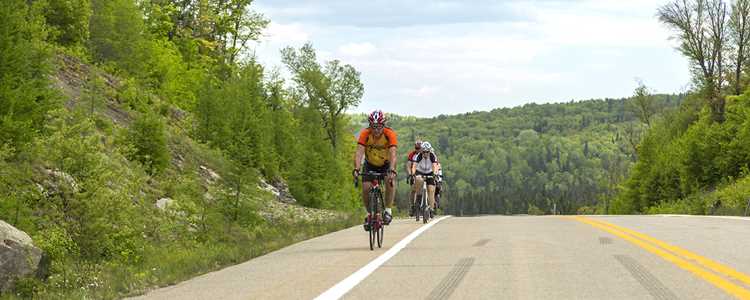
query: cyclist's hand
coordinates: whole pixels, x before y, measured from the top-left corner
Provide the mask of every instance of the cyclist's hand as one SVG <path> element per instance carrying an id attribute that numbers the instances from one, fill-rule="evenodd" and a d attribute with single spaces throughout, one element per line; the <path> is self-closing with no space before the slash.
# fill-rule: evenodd
<path id="1" fill-rule="evenodd" d="M 388 173 L 388 177 L 389 181 L 393 181 L 397 174 L 397 172 L 396 171 L 391 169 Z"/>
<path id="2" fill-rule="evenodd" d="M 353 169 L 352 173 L 353 177 L 358 178 L 360 175 L 360 170 L 358 169 Z"/>

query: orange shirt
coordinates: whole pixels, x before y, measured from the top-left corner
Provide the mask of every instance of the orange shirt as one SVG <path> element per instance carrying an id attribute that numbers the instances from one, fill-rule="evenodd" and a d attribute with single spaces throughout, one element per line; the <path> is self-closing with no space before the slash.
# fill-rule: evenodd
<path id="1" fill-rule="evenodd" d="M 378 167 L 385 165 L 385 162 L 389 160 L 390 156 L 389 149 L 397 146 L 397 134 L 390 128 L 383 128 L 383 134 L 377 138 L 372 134 L 373 130 L 370 128 L 363 129 L 358 140 L 358 144 L 365 146 L 365 158 L 369 164 Z"/>

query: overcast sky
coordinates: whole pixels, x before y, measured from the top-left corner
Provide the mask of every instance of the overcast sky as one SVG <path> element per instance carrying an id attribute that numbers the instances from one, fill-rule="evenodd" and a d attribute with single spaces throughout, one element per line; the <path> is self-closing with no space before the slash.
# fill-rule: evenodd
<path id="1" fill-rule="evenodd" d="M 377 108 L 389 112 L 424 117 L 516 106 L 531 102 L 541 103 L 600 98 L 617 98 L 632 95 L 638 77 L 658 93 L 673 93 L 687 90 L 690 79 L 687 62 L 674 48 L 677 42 L 669 39 L 672 34 L 655 17 L 656 10 L 664 1 L 631 0 L 557 1 L 478 1 L 286 0 L 255 0 L 254 8 L 272 21 L 255 49 L 255 54 L 264 66 L 282 68 L 279 50 L 286 46 L 299 47 L 309 40 L 313 44 L 321 61 L 338 59 L 360 70 L 365 92 L 361 104 L 350 112 L 366 112 Z"/>

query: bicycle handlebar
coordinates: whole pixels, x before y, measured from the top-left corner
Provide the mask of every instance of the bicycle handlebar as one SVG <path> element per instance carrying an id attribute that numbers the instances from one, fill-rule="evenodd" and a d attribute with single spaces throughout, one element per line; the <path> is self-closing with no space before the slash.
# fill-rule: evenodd
<path id="1" fill-rule="evenodd" d="M 359 176 L 355 177 L 354 181 L 355 187 L 358 187 L 359 183 L 359 179 L 360 177 L 363 178 L 363 182 L 365 176 L 383 177 L 383 178 L 387 176 L 388 174 L 388 172 L 384 173 L 380 172 L 367 171 L 369 172 L 361 173 L 360 172 Z"/>

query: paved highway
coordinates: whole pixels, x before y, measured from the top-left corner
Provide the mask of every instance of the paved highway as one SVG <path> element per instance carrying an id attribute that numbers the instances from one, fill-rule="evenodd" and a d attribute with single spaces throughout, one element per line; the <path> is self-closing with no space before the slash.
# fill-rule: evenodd
<path id="1" fill-rule="evenodd" d="M 341 298 L 346 299 L 715 299 L 750 298 L 750 218 L 669 216 L 482 216 L 478 217 L 450 217 L 433 221 L 426 226 L 411 220 L 397 220 L 386 229 L 384 248 L 370 252 L 366 232 L 358 226 L 299 243 L 261 257 L 169 287 L 152 291 L 139 299 L 315 299 Z"/>

